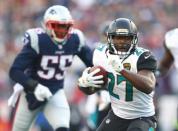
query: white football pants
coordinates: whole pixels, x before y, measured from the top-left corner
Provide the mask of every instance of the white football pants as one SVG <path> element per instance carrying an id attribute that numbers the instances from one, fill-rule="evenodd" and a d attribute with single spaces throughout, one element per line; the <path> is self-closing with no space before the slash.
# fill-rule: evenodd
<path id="1" fill-rule="evenodd" d="M 28 108 L 27 101 L 25 97 L 25 93 L 23 92 L 20 97 L 20 98 L 16 112 L 13 124 L 13 128 L 12 131 L 29 131 L 31 126 L 35 119 L 39 111 L 43 112 L 50 125 L 52 126 L 54 130 L 60 127 L 64 127 L 69 128 L 70 118 L 70 111 L 68 103 L 66 98 L 65 93 L 63 89 L 61 89 L 53 96 L 48 100 L 48 102 L 39 108 L 33 111 L 30 111 Z"/>

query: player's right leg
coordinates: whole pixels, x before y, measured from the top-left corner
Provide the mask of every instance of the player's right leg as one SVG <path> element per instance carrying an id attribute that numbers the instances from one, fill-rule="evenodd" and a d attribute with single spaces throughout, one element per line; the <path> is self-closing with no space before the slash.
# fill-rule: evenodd
<path id="1" fill-rule="evenodd" d="M 67 99 L 65 95 L 65 93 L 63 89 L 60 89 L 47 103 L 44 107 L 44 111 L 43 111 L 46 118 L 55 131 L 67 131 L 69 130 L 70 120 L 70 110 L 69 105 L 67 101 Z"/>
<path id="2" fill-rule="evenodd" d="M 32 122 L 34 119 L 39 110 L 39 109 L 32 111 L 31 112 L 28 108 L 27 101 L 25 97 L 25 93 L 23 92 L 20 97 L 20 99 L 16 110 L 15 117 L 13 123 L 12 131 L 28 131 L 32 123 Z"/>

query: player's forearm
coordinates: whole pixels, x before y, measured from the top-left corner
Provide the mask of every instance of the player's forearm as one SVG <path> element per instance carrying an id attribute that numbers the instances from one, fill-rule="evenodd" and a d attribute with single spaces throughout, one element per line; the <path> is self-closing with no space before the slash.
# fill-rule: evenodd
<path id="1" fill-rule="evenodd" d="M 134 73 L 126 70 L 122 70 L 124 71 L 121 71 L 121 74 L 131 82 L 134 87 L 143 92 L 147 94 L 151 93 L 155 87 L 156 80 L 153 78 L 153 80 L 150 78 L 149 78 L 146 76 L 139 74 Z"/>
<path id="2" fill-rule="evenodd" d="M 9 75 L 11 79 L 18 83 L 22 85 L 26 91 L 29 90 L 27 91 L 32 91 L 33 92 L 35 87 L 37 86 L 38 82 L 39 81 L 34 80 L 31 78 L 25 75 L 23 71 L 13 68 L 11 68 L 9 72 Z"/>

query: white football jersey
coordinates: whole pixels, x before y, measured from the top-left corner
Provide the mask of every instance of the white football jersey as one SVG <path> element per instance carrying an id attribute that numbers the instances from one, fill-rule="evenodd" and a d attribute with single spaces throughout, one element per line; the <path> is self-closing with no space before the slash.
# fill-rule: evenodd
<path id="1" fill-rule="evenodd" d="M 178 69 L 178 38 L 177 40 L 178 34 L 178 28 L 175 28 L 175 29 L 168 31 L 165 36 L 165 46 L 169 49 L 172 54 L 174 58 L 175 63 L 174 61 L 174 63 L 176 68 Z"/>
<path id="2" fill-rule="evenodd" d="M 121 75 L 115 73 L 115 72 L 112 68 L 108 63 L 108 59 L 107 56 L 110 55 L 106 45 L 100 45 L 95 49 L 93 57 L 93 64 L 97 66 L 98 65 L 102 66 L 103 68 L 109 72 L 108 77 L 108 89 L 110 96 L 111 100 L 111 104 L 113 112 L 118 116 L 125 119 L 132 119 L 140 117 L 144 117 L 151 116 L 155 114 L 155 111 L 153 101 L 153 96 L 154 92 L 150 93 L 151 94 L 146 94 L 136 89 L 126 78 Z M 126 68 L 131 71 L 135 73 L 137 73 L 138 69 L 138 59 L 139 61 L 141 54 L 142 56 L 142 60 L 141 64 L 144 66 L 139 66 L 140 70 L 146 68 L 150 66 L 150 69 L 152 69 L 151 64 L 149 65 L 148 63 L 144 64 L 144 60 L 146 61 L 150 61 L 149 59 L 154 57 L 150 54 L 149 56 L 148 54 L 144 56 L 143 53 L 147 52 L 151 53 L 147 50 L 139 47 L 137 47 L 133 54 L 129 55 L 123 62 L 124 68 Z M 155 68 L 154 66 L 153 69 Z"/>

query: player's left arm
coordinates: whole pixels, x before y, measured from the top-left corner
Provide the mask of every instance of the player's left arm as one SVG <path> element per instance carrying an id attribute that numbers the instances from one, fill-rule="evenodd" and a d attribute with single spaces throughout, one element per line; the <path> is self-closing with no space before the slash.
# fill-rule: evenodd
<path id="1" fill-rule="evenodd" d="M 144 52 L 139 58 L 139 59 L 137 63 L 137 68 L 138 72 L 136 73 L 134 73 L 130 71 L 125 69 L 120 72 L 120 73 L 132 83 L 134 87 L 143 92 L 147 94 L 151 93 L 154 89 L 155 88 L 156 80 L 154 73 L 157 67 L 157 62 L 154 56 L 149 52 Z"/>
<path id="2" fill-rule="evenodd" d="M 38 85 L 38 81 L 36 80 L 35 80 L 28 75 L 27 74 L 28 70 L 32 67 L 36 66 L 37 61 L 38 63 L 39 54 L 38 37 L 36 33 L 36 30 L 31 29 L 27 31 L 26 31 L 24 35 L 23 40 L 24 45 L 21 51 L 16 57 L 11 67 L 10 66 L 9 74 L 10 78 L 14 81 L 22 85 L 23 86 L 25 91 L 29 91 L 33 92 L 34 91 L 36 86 Z"/>
<path id="3" fill-rule="evenodd" d="M 158 76 L 162 76 L 166 74 L 169 70 L 173 64 L 174 60 L 174 58 L 171 52 L 166 45 L 164 41 L 164 46 L 165 52 L 162 58 L 159 63 L 158 68 Z"/>
<path id="4" fill-rule="evenodd" d="M 9 74 L 10 78 L 16 82 L 21 84 L 24 87 L 32 86 L 36 86 L 37 85 L 37 81 L 34 80 L 27 75 L 25 73 L 26 69 L 31 66 L 33 66 L 34 63 L 36 58 L 37 58 L 37 54 L 31 47 L 29 43 L 27 43 L 27 45 L 26 43 L 21 51 L 16 57 L 11 67 L 10 66 Z"/>

